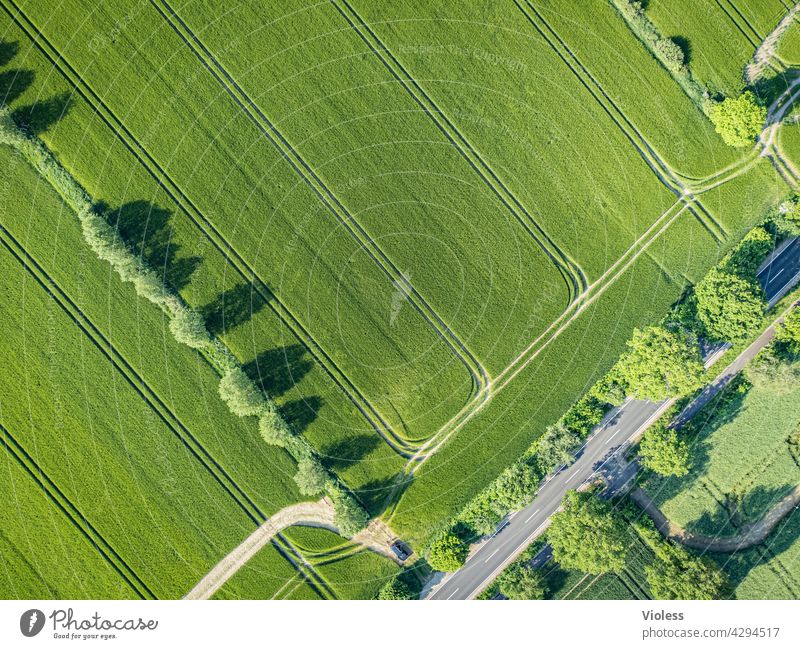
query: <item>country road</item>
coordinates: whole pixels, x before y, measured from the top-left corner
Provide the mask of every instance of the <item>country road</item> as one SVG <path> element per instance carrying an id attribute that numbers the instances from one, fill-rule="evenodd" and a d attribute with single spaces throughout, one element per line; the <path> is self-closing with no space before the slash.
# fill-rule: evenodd
<path id="1" fill-rule="evenodd" d="M 617 460 L 630 441 L 638 436 L 656 419 L 672 405 L 672 401 L 657 403 L 630 400 L 609 412 L 577 454 L 575 462 L 547 479 L 531 504 L 514 514 L 504 529 L 480 545 L 459 571 L 448 575 L 429 592 L 428 600 L 473 599 L 545 529 L 551 516 L 559 507 L 565 492 L 578 487 L 602 473 L 613 488 L 623 485 L 635 475 L 635 465 Z M 757 274 L 770 306 L 778 302 L 800 278 L 800 239 L 794 238 L 786 242 L 769 257 Z M 770 328 L 728 366 L 722 374 L 683 412 L 682 416 L 691 415 L 715 394 L 754 356 L 771 340 L 774 330 Z M 707 367 L 712 364 L 728 347 L 718 347 L 709 350 L 705 359 Z"/>

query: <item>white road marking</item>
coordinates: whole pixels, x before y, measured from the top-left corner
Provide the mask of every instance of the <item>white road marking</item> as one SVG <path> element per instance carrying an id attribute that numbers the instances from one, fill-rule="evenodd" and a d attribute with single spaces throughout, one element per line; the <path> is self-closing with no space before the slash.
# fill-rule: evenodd
<path id="1" fill-rule="evenodd" d="M 776 273 L 772 276 L 771 277 L 769 281 L 771 282 L 773 281 L 783 273 L 786 269 L 786 267 L 783 267 Z"/>
<path id="2" fill-rule="evenodd" d="M 527 523 L 541 510 L 539 509 L 538 509 L 532 513 L 525 521 L 525 523 Z"/>
<path id="3" fill-rule="evenodd" d="M 483 562 L 486 563 L 494 556 L 499 552 L 500 548 L 498 548 Z"/>
<path id="4" fill-rule="evenodd" d="M 565 482 L 565 484 L 569 483 L 580 471 L 580 469 L 579 469 L 569 477 Z"/>
<path id="5" fill-rule="evenodd" d="M 607 441 L 606 444 L 610 443 L 613 438 L 618 434 L 619 430 L 618 430 L 612 434 Z"/>
<path id="6" fill-rule="evenodd" d="M 453 592 L 447 599 L 448 600 L 452 599 L 453 595 L 454 597 L 457 592 L 458 592 L 459 588 L 456 588 Z"/>

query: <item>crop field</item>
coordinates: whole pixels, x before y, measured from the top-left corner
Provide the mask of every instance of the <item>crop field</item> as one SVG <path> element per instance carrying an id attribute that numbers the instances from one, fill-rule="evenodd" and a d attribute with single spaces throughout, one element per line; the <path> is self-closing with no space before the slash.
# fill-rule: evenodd
<path id="1" fill-rule="evenodd" d="M 783 392 L 758 386 L 750 389 L 742 399 L 709 415 L 702 428 L 692 440 L 693 466 L 689 474 L 681 478 L 650 479 L 645 488 L 666 516 L 675 523 L 697 533 L 713 535 L 733 535 L 742 523 L 757 520 L 800 482 L 800 468 L 792 457 L 787 441 L 800 420 L 800 396 L 795 392 Z"/>
<path id="2" fill-rule="evenodd" d="M 783 35 L 779 41 L 776 53 L 777 58 L 787 66 L 800 66 L 800 23 L 796 19 Z"/>
<path id="3" fill-rule="evenodd" d="M 653 323 L 790 190 L 780 171 L 753 150 L 725 146 L 709 120 L 635 36 L 606 0 L 527 0 L 486 4 L 413 0 L 388 6 L 364 0 L 313 3 L 243 0 L 231 7 L 215 1 L 62 0 L 56 17 L 48 0 L 0 0 L 0 102 L 75 177 L 128 246 L 201 318 L 343 485 L 417 551 L 613 365 L 635 328 Z M 39 515 L 35 524 L 0 526 L 0 551 L 12 558 L 0 573 L 0 594 L 17 590 L 35 595 L 179 598 L 269 516 L 290 504 L 319 499 L 297 489 L 293 456 L 260 438 L 256 417 L 234 417 L 218 394 L 220 373 L 203 355 L 174 341 L 165 312 L 141 298 L 89 249 L 75 214 L 20 155 L 0 145 L 0 326 L 2 466 L 9 499 L 2 518 L 28 497 Z M 742 494 L 741 514 L 755 519 L 799 473 L 779 443 L 800 417 L 800 399 L 781 409 L 781 421 L 749 414 L 778 406 L 778 397 L 753 390 L 740 416 L 703 432 L 701 465 L 680 483 L 655 482 L 665 514 L 698 529 L 718 524 L 725 494 Z M 393 561 L 324 529 L 289 528 L 277 536 L 212 595 L 218 599 L 370 599 L 399 568 Z M 696 2 L 650 0 L 646 12 L 666 35 L 685 38 L 692 72 L 713 90 L 734 92 L 753 50 L 787 9 L 779 0 L 723 0 L 702 8 L 703 19 L 688 20 Z M 551 578 L 554 598 L 649 598 L 643 571 L 652 553 L 637 539 L 626 571 L 597 578 L 556 570 Z M 776 138 L 790 163 L 800 159 L 800 127 L 783 127 Z M 744 441 L 751 426 L 761 426 L 757 462 L 743 463 Z M 69 563 L 44 555 L 54 535 Z M 98 575 L 87 585 L 81 571 Z"/>
<path id="4" fill-rule="evenodd" d="M 687 0 L 653 0 L 647 3 L 646 12 L 663 36 L 673 38 L 688 51 L 687 64 L 694 77 L 704 85 L 712 94 L 737 95 L 744 86 L 743 70 L 766 35 L 775 27 L 787 9 L 780 0 L 765 0 L 747 3 L 725 0 L 718 2 L 698 3 Z"/>

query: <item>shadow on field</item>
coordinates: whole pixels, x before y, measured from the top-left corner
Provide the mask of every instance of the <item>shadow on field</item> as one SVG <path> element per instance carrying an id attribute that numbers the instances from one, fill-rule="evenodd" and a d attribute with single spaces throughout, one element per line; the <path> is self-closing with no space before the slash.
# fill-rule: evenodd
<path id="1" fill-rule="evenodd" d="M 268 394 L 274 398 L 284 394 L 292 388 L 311 370 L 313 363 L 308 359 L 306 348 L 298 344 L 294 344 L 264 351 L 245 365 L 245 372 L 254 381 Z"/>
<path id="2" fill-rule="evenodd" d="M 324 404 L 324 400 L 318 396 L 312 396 L 301 399 L 291 400 L 280 407 L 281 414 L 292 424 L 294 431 L 298 434 L 302 434 L 305 430 L 317 417 L 319 411 Z"/>
<path id="3" fill-rule="evenodd" d="M 0 66 L 4 66 L 11 62 L 17 54 L 19 50 L 19 45 L 17 42 L 7 41 L 0 41 Z"/>
<path id="4" fill-rule="evenodd" d="M 35 135 L 39 135 L 47 131 L 56 123 L 65 117 L 72 105 L 72 96 L 65 92 L 46 100 L 40 101 L 33 104 L 21 107 L 13 111 L 12 116 L 17 123 L 26 128 Z"/>
<path id="5" fill-rule="evenodd" d="M 165 278 L 166 282 L 178 291 L 186 286 L 192 274 L 200 264 L 202 260 L 199 256 L 183 257 L 178 256 L 179 246 L 172 241 L 173 230 L 170 224 L 171 212 L 146 201 L 140 200 L 127 203 L 115 210 L 102 203 L 98 204 L 99 213 L 106 214 L 110 224 L 116 228 L 121 238 L 137 255 L 141 256 L 143 262 Z"/>
<path id="6" fill-rule="evenodd" d="M 334 471 L 346 468 L 362 460 L 382 443 L 376 433 L 360 433 L 326 446 L 319 451 L 327 467 Z"/>
<path id="7" fill-rule="evenodd" d="M 412 477 L 406 476 L 407 480 L 400 486 L 396 487 L 397 476 L 389 476 L 382 479 L 372 481 L 359 488 L 356 494 L 359 499 L 371 515 L 376 516 L 384 513 L 387 499 L 392 493 L 395 488 L 397 489 L 394 495 L 394 502 L 398 502 L 405 490 L 410 486 L 413 481 Z"/>
<path id="8" fill-rule="evenodd" d="M 255 292 L 251 284 L 240 284 L 230 289 L 226 290 L 199 310 L 205 319 L 209 330 L 212 335 L 221 334 L 245 323 L 265 306 L 267 302 L 260 294 Z"/>
<path id="9" fill-rule="evenodd" d="M 22 95 L 32 83 L 34 78 L 33 72 L 26 70 L 5 70 L 0 75 L 0 99 L 2 102 L 10 105 Z"/>

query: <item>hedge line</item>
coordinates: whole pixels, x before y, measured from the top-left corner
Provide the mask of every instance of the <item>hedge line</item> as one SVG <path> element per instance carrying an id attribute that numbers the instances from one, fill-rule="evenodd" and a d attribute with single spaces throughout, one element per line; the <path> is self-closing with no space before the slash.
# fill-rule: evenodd
<path id="1" fill-rule="evenodd" d="M 139 296 L 160 307 L 169 318 L 169 330 L 177 341 L 198 350 L 220 374 L 219 393 L 232 413 L 240 417 L 258 417 L 260 434 L 266 443 L 285 448 L 298 463 L 298 472 L 295 478 L 301 492 L 307 495 L 327 494 L 335 505 L 336 523 L 343 535 L 352 536 L 365 526 L 369 518 L 367 512 L 334 474 L 326 469 L 307 440 L 294 432 L 280 413 L 276 404 L 248 377 L 239 361 L 219 339 L 211 335 L 202 316 L 166 285 L 161 277 L 130 250 L 81 185 L 60 163 L 40 140 L 20 127 L 13 121 L 9 108 L 3 104 L 0 108 L 0 143 L 12 146 L 50 183 L 77 215 L 85 241 L 97 256 L 110 264 L 124 282 L 132 283 Z"/>

